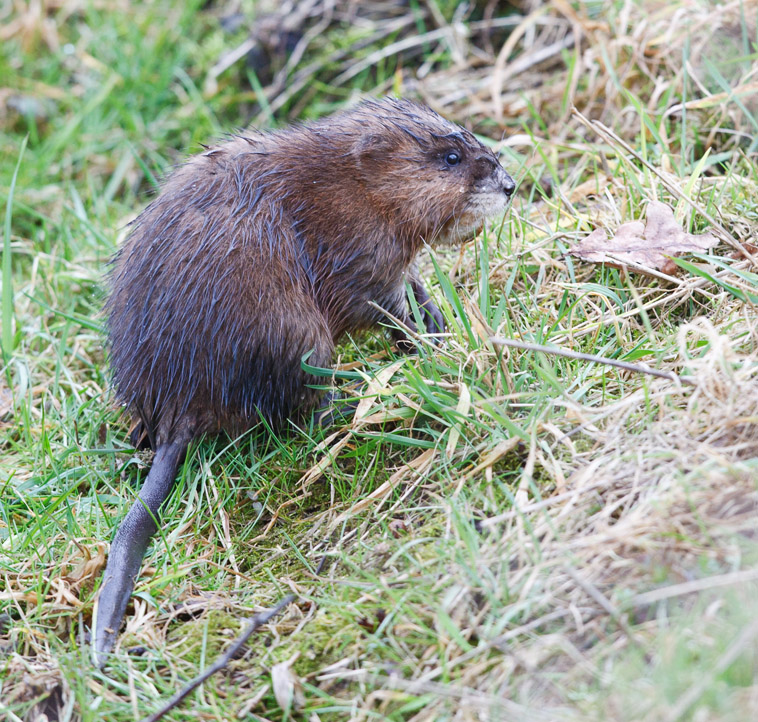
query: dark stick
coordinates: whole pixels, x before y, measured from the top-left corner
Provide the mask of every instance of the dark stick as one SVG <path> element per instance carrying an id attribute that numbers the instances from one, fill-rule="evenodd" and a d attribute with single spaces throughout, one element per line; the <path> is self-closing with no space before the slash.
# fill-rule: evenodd
<path id="1" fill-rule="evenodd" d="M 581 353 L 568 350 L 493 336 L 489 338 L 490 342 L 497 345 L 561 356 L 573 359 L 613 366 L 632 372 L 646 374 L 689 385 L 695 385 L 693 378 L 686 376 L 679 376 L 673 372 L 656 370 L 642 364 L 635 364 L 597 355 Z"/>
<path id="2" fill-rule="evenodd" d="M 195 689 L 207 679 L 218 671 L 225 667 L 236 655 L 255 631 L 279 613 L 296 598 L 291 594 L 285 597 L 272 608 L 258 614 L 251 619 L 246 629 L 212 665 L 192 680 L 176 694 L 159 710 L 148 717 L 144 718 L 141 722 L 157 722 L 168 712 L 174 708 Z"/>

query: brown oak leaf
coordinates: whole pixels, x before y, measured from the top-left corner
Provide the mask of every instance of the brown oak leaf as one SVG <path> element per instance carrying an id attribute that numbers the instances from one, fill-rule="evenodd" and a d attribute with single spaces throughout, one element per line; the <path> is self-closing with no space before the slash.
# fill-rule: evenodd
<path id="1" fill-rule="evenodd" d="M 658 271 L 673 276 L 679 269 L 670 257 L 692 252 L 703 252 L 717 244 L 718 240 L 712 233 L 688 234 L 675 220 L 673 210 L 666 204 L 651 200 L 647 209 L 647 220 L 645 225 L 640 221 L 627 222 L 619 226 L 615 234 L 609 239 L 603 229 L 598 228 L 569 250 L 570 254 L 582 260 L 595 263 L 602 263 L 617 268 L 626 268 L 651 275 L 650 270 Z"/>

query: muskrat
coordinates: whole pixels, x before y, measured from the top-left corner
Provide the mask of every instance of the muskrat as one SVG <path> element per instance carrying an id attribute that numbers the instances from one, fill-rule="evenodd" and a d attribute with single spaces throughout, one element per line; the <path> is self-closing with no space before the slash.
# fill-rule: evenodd
<path id="1" fill-rule="evenodd" d="M 414 260 L 424 243 L 450 243 L 471 235 L 487 218 L 504 210 L 516 186 L 493 153 L 466 130 L 446 120 L 427 107 L 405 100 L 367 101 L 322 120 L 274 132 L 239 134 L 189 159 L 168 178 L 160 194 L 133 223 L 130 234 L 114 259 L 106 308 L 111 367 L 117 396 L 136 418 L 155 453 L 150 473 L 113 539 L 100 593 L 94 636 L 95 657 L 100 666 L 113 645 L 148 542 L 157 529 L 158 510 L 170 492 L 190 441 L 221 430 L 237 435 L 263 418 L 274 426 L 312 411 L 319 404 L 318 379 L 304 370 L 301 360 L 307 353 L 310 366 L 329 367 L 336 343 L 343 335 L 376 326 L 389 313 L 415 332 L 406 297 L 406 283 L 423 312 L 427 332 L 442 330 L 443 321 L 419 277 Z M 405 338 L 398 327 L 392 333 L 397 342 Z"/>

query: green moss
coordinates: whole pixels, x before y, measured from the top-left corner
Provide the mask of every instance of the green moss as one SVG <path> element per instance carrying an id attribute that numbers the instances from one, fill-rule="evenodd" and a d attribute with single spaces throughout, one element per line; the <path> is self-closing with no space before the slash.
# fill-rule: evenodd
<path id="1" fill-rule="evenodd" d="M 166 643 L 171 646 L 173 654 L 197 667 L 207 665 L 223 652 L 242 630 L 244 626 L 244 620 L 227 612 L 216 610 L 211 610 L 198 619 L 182 622 L 178 622 L 168 631 Z"/>

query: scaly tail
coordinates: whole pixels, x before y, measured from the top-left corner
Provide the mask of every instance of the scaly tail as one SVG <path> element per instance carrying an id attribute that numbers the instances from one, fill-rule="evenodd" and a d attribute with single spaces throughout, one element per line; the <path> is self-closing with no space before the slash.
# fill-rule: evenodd
<path id="1" fill-rule="evenodd" d="M 120 525 L 112 543 L 96 609 L 93 644 L 95 664 L 100 668 L 105 664 L 107 655 L 114 646 L 118 631 L 148 544 L 157 529 L 158 511 L 172 490 L 178 467 L 186 452 L 188 441 L 176 439 L 159 447 L 156 452 L 151 469 L 134 503 Z"/>

